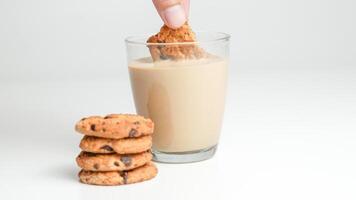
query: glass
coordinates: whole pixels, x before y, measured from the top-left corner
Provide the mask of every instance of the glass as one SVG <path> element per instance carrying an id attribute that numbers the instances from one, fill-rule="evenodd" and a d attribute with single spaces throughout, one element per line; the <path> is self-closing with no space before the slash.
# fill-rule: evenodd
<path id="1" fill-rule="evenodd" d="M 152 149 L 154 160 L 159 162 L 174 163 L 179 163 L 194 162 L 209 159 L 215 154 L 220 134 L 225 104 L 230 35 L 216 32 L 200 32 L 196 34 L 197 38 L 197 42 L 182 43 L 145 43 L 149 35 L 128 37 L 125 41 L 127 50 L 127 56 L 132 90 L 137 113 L 144 116 L 152 119 L 155 124 L 155 130 L 153 136 L 153 145 Z M 158 49 L 171 46 L 182 48 L 188 47 L 196 44 L 205 51 L 208 56 L 199 59 L 189 58 L 191 59 L 171 60 L 168 59 L 154 62 L 151 57 L 149 47 L 158 47 Z"/>

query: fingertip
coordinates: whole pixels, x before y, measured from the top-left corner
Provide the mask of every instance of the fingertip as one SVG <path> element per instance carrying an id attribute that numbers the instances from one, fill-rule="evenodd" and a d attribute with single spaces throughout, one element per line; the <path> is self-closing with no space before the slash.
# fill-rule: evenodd
<path id="1" fill-rule="evenodd" d="M 187 18 L 184 10 L 182 6 L 180 5 L 176 5 L 166 9 L 163 13 L 163 15 L 164 21 L 167 26 L 171 28 L 176 29 L 180 27 L 186 22 Z"/>
<path id="2" fill-rule="evenodd" d="M 182 0 L 182 4 L 185 11 L 186 16 L 188 19 L 189 15 L 190 5 L 190 0 Z"/>

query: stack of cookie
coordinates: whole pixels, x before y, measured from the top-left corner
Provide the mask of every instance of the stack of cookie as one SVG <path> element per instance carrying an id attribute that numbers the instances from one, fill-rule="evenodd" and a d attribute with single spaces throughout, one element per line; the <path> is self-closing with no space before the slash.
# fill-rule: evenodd
<path id="1" fill-rule="evenodd" d="M 136 115 L 118 114 L 112 114 L 104 117 L 95 116 L 84 118 L 77 123 L 75 129 L 80 133 L 85 135 L 81 141 L 80 146 L 82 151 L 76 159 L 78 166 L 82 168 L 79 174 L 80 181 L 87 184 L 104 185 L 118 185 L 134 183 L 148 180 L 156 176 L 157 172 L 156 166 L 151 162 L 152 156 L 150 149 L 152 145 L 152 136 L 154 125 L 152 121 L 141 116 Z"/>

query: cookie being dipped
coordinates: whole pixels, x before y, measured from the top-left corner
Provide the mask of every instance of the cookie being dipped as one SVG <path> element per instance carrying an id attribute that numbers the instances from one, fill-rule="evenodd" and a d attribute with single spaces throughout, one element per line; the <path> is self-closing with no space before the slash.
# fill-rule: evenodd
<path id="1" fill-rule="evenodd" d="M 149 37 L 147 41 L 151 56 L 154 61 L 165 60 L 170 59 L 170 60 L 193 59 L 198 59 L 203 58 L 207 56 L 206 52 L 202 49 L 196 44 L 196 37 L 194 33 L 187 22 L 179 28 L 175 29 L 170 28 L 164 24 L 160 30 L 160 32 L 150 37 Z M 164 45 L 160 44 L 164 42 Z"/>

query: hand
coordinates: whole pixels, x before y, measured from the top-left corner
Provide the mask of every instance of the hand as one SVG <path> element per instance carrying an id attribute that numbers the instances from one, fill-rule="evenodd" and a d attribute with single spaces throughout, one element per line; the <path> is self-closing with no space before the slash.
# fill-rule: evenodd
<path id="1" fill-rule="evenodd" d="M 189 4 L 190 0 L 152 0 L 156 8 L 158 13 L 162 19 L 165 24 L 169 27 L 175 29 L 180 27 L 187 21 L 189 12 Z"/>

